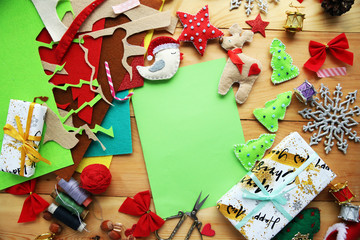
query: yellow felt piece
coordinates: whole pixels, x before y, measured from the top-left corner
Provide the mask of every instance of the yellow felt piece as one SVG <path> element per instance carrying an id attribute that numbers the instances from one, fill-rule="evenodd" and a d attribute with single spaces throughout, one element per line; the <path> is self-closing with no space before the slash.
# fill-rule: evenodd
<path id="1" fill-rule="evenodd" d="M 92 157 L 83 158 L 75 171 L 81 173 L 85 167 L 86 167 L 92 164 L 102 164 L 109 168 L 113 157 L 111 154 L 110 156 Z"/>

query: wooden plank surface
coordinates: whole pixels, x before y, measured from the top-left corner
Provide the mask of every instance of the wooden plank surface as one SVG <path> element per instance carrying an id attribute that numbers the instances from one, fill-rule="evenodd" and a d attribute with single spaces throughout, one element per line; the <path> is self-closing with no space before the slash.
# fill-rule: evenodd
<path id="1" fill-rule="evenodd" d="M 356 1 L 350 12 L 340 17 L 330 17 L 324 13 L 318 1 L 305 0 L 302 5 L 306 7 L 303 11 L 306 15 L 304 26 L 304 32 L 299 32 L 294 35 L 285 33 L 282 28 L 289 2 L 281 0 L 280 3 L 269 2 L 269 13 L 262 16 L 263 20 L 270 22 L 264 39 L 260 34 L 255 34 L 253 42 L 246 44 L 243 49 L 244 53 L 261 61 L 263 66 L 263 71 L 254 86 L 246 103 L 238 106 L 239 115 L 246 140 L 256 138 L 267 130 L 255 120 L 252 111 L 256 108 L 263 107 L 265 102 L 276 97 L 279 93 L 291 90 L 307 79 L 318 89 L 322 83 L 329 87 L 330 91 L 334 90 L 336 85 L 340 83 L 345 94 L 360 88 L 359 54 L 358 47 L 360 43 L 360 26 L 358 22 L 360 11 L 360 2 Z M 110 219 L 115 222 L 120 222 L 129 227 L 136 222 L 138 218 L 119 213 L 118 209 L 125 198 L 150 188 L 136 123 L 136 118 L 131 108 L 131 118 L 133 149 L 133 153 L 128 155 L 114 156 L 110 168 L 113 177 L 111 185 L 107 191 L 96 198 L 90 209 L 91 213 L 86 220 L 90 233 L 78 233 L 66 227 L 58 239 L 88 239 L 97 235 L 107 240 L 106 234 L 99 229 L 100 219 Z M 302 66 L 309 57 L 308 44 L 311 39 L 325 43 L 344 31 L 349 38 L 350 50 L 355 53 L 354 66 L 347 68 L 348 74 L 344 77 L 337 77 L 322 79 L 317 78 L 314 73 L 305 70 Z M 18 224 L 17 222 L 25 196 L 15 196 L 5 193 L 0 193 L 0 239 L 33 239 L 37 235 L 48 231 L 49 223 L 40 217 L 33 223 Z M 244 21 L 256 18 L 258 10 L 256 5 L 252 14 L 248 18 L 244 13 L 243 2 L 240 8 L 229 12 L 230 0 L 214 0 L 210 1 L 192 0 L 169 0 L 163 9 L 171 11 L 175 15 L 177 10 L 195 14 L 204 4 L 209 4 L 211 23 L 220 28 L 228 35 L 228 29 L 233 23 L 237 23 L 246 30 L 250 28 Z M 326 162 L 338 176 L 332 183 L 348 181 L 355 194 L 360 196 L 360 185 L 358 181 L 360 173 L 360 151 L 359 144 L 349 140 L 349 152 L 345 155 L 334 146 L 332 152 L 326 156 L 324 149 L 323 142 L 313 148 Z M 270 66 L 271 55 L 268 50 L 273 38 L 278 38 L 287 46 L 286 51 L 292 56 L 295 65 L 300 68 L 300 75 L 295 79 L 279 85 L 274 86 L 270 80 L 272 70 Z M 201 210 L 198 215 L 200 220 L 206 223 L 211 223 L 217 235 L 211 239 L 224 240 L 243 239 L 231 224 L 214 207 Z M 275 145 L 291 132 L 298 131 L 305 140 L 309 141 L 311 133 L 303 133 L 302 126 L 308 122 L 297 113 L 305 107 L 294 98 L 287 111 L 285 120 L 280 122 L 280 126 L 276 136 Z M 318 240 L 322 239 L 328 227 L 338 221 L 339 208 L 326 188 L 308 207 L 319 207 L 321 211 L 321 229 L 314 239 Z M 210 40 L 204 55 L 202 58 L 190 43 L 181 43 L 181 51 L 185 55 L 180 67 L 226 57 L 226 53 L 220 46 L 217 40 Z M 56 182 L 54 174 L 49 174 L 39 178 L 35 191 L 52 203 L 49 194 L 53 189 Z M 324 67 L 335 67 L 346 65 L 328 55 Z M 170 224 L 163 227 L 161 233 L 166 237 L 174 227 Z M 187 229 L 186 225 L 174 239 L 184 239 Z M 173 38 L 177 38 L 180 34 L 182 29 L 180 23 Z M 157 32 L 155 36 L 168 35 L 163 32 Z M 353 105 L 360 105 L 360 100 L 356 100 Z M 360 127 L 356 126 L 353 130 L 360 132 Z M 191 239 L 200 239 L 195 234 Z M 152 234 L 147 239 L 156 239 Z M 75 174 L 75 178 L 79 179 L 79 174 Z M 354 117 L 358 122 L 360 117 Z M 297 1 L 293 5 L 300 5 Z M 185 223 L 190 226 L 190 221 Z M 152 204 L 151 209 L 155 210 Z"/>

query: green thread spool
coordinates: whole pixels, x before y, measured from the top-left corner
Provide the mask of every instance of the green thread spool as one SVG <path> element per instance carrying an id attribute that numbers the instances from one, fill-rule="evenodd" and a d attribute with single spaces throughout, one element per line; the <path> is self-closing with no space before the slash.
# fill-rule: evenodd
<path id="1" fill-rule="evenodd" d="M 61 192 L 58 192 L 58 194 L 55 190 L 49 195 L 54 198 L 56 202 L 68 210 L 72 213 L 76 215 L 80 214 L 81 219 L 85 219 L 89 211 L 84 208 L 85 207 L 80 206 L 71 198 L 66 194 Z"/>

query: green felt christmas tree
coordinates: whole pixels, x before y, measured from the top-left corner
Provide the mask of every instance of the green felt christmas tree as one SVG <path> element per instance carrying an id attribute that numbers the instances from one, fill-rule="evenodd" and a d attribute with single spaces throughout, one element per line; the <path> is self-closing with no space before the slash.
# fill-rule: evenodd
<path id="1" fill-rule="evenodd" d="M 287 106 L 289 106 L 292 96 L 292 91 L 288 91 L 277 95 L 277 98 L 269 101 L 265 103 L 265 108 L 259 108 L 254 110 L 253 113 L 258 121 L 262 124 L 271 132 L 276 132 L 278 129 L 278 119 L 283 120 L 285 116 Z"/>
<path id="2" fill-rule="evenodd" d="M 261 160 L 264 155 L 266 150 L 270 148 L 273 144 L 276 135 L 274 134 L 263 134 L 257 139 L 253 139 L 248 141 L 244 144 L 239 144 L 234 146 L 234 152 L 236 156 L 246 170 L 249 171 L 252 169 L 255 164 L 255 162 Z"/>
<path id="3" fill-rule="evenodd" d="M 296 234 L 301 235 L 307 235 L 308 233 L 308 239 L 313 239 L 313 235 L 319 231 L 320 229 L 320 212 L 318 208 L 309 208 L 302 210 L 292 221 L 281 230 L 272 240 L 292 240 L 293 238 Z"/>
<path id="4" fill-rule="evenodd" d="M 271 81 L 275 84 L 278 84 L 289 80 L 294 78 L 299 75 L 299 68 L 292 64 L 294 62 L 293 61 L 290 55 L 285 51 L 286 47 L 280 40 L 275 38 L 272 42 L 270 48 L 270 53 L 272 54 L 271 65 L 272 69 L 273 67 L 273 72 L 271 77 Z"/>

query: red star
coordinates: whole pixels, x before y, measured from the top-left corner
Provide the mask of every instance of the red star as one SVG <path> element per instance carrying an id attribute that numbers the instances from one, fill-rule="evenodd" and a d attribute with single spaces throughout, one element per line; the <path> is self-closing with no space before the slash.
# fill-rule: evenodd
<path id="1" fill-rule="evenodd" d="M 201 9 L 195 16 L 190 14 L 178 11 L 177 14 L 184 28 L 181 34 L 178 39 L 178 41 L 192 42 L 199 53 L 203 56 L 208 40 L 220 37 L 220 36 L 224 35 L 222 31 L 210 24 L 209 17 L 208 7 L 207 5 Z"/>
<path id="2" fill-rule="evenodd" d="M 249 20 L 245 22 L 250 25 L 252 28 L 252 30 L 254 33 L 259 32 L 263 37 L 267 37 L 265 35 L 265 29 L 269 22 L 266 22 L 262 20 L 260 15 L 259 13 L 255 19 L 256 20 Z"/>

